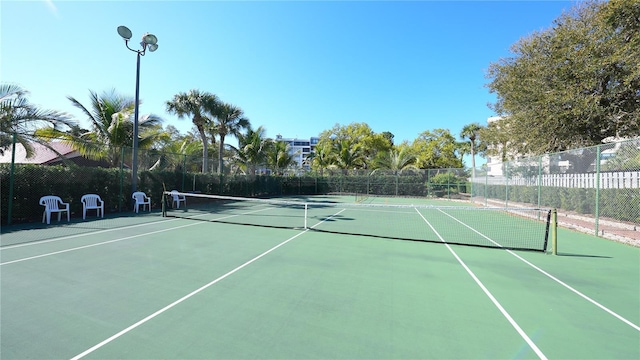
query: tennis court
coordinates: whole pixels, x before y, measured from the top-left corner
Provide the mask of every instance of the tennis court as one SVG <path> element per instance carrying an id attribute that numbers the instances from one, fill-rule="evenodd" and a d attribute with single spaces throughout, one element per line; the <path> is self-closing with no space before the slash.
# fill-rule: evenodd
<path id="1" fill-rule="evenodd" d="M 227 359 L 355 359 L 489 359 L 640 359 L 640 249 L 568 230 L 558 229 L 558 256 L 548 254 L 546 211 L 474 211 L 460 203 L 388 198 L 367 199 L 356 204 L 352 197 L 329 196 L 303 199 L 287 199 L 287 203 L 234 201 L 187 198 L 187 207 L 167 210 L 167 218 L 156 212 L 127 217 L 96 219 L 23 229 L 4 227 L 0 252 L 1 290 L 1 358 L 96 359 L 206 358 Z"/>

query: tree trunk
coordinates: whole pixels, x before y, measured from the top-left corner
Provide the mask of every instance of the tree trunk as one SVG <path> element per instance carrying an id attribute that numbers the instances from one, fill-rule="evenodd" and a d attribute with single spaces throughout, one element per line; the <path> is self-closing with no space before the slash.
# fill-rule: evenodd
<path id="1" fill-rule="evenodd" d="M 208 170 L 208 143 L 207 139 L 206 134 L 203 127 L 201 126 L 197 126 L 198 130 L 200 134 L 202 142 L 203 142 L 203 151 L 202 172 L 207 174 Z"/>
<path id="2" fill-rule="evenodd" d="M 218 170 L 218 174 L 223 174 L 223 152 L 225 136 L 224 134 L 220 133 L 219 135 L 220 139 L 219 146 L 219 159 L 218 157 L 219 163 Z"/>
<path id="3" fill-rule="evenodd" d="M 475 147 L 473 141 L 471 144 L 471 148 L 470 153 L 471 151 L 472 169 L 472 179 L 475 178 L 475 167 L 476 169 L 475 160 Z"/>

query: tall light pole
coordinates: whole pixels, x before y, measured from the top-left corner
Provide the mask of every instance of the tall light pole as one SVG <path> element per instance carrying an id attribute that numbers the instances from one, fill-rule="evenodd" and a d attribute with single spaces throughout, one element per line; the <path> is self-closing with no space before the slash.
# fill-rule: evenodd
<path id="1" fill-rule="evenodd" d="M 133 49 L 129 47 L 128 43 L 132 36 L 130 29 L 125 26 L 119 26 L 117 29 L 118 34 L 124 39 L 126 47 L 130 50 L 137 53 L 136 82 L 135 94 L 134 115 L 133 151 L 132 160 L 132 192 L 138 191 L 137 190 L 138 144 L 138 132 L 139 110 L 139 89 L 140 67 L 140 57 L 145 55 L 146 51 L 153 52 L 158 48 L 156 35 L 148 33 L 144 34 L 140 43 L 141 49 Z"/>

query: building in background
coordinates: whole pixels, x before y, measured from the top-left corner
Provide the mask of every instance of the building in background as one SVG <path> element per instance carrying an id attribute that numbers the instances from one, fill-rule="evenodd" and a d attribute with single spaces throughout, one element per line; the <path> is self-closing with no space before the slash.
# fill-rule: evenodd
<path id="1" fill-rule="evenodd" d="M 502 176 L 502 162 L 500 156 L 487 156 L 486 158 L 487 176 Z M 503 117 L 497 116 L 487 118 L 487 124 L 490 124 L 494 122 L 498 121 Z"/>
<path id="2" fill-rule="evenodd" d="M 275 140 L 285 142 L 289 145 L 289 154 L 293 157 L 297 164 L 297 168 L 300 169 L 310 170 L 310 166 L 307 160 L 308 156 L 314 152 L 315 148 L 319 141 L 319 137 L 310 137 L 309 139 L 293 138 L 283 138 L 282 135 L 278 134 Z"/>

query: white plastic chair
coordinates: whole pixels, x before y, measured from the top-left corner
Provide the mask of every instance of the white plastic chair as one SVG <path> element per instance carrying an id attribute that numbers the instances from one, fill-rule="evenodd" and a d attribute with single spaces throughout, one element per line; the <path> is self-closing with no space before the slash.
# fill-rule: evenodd
<path id="1" fill-rule="evenodd" d="M 69 203 L 64 203 L 61 198 L 57 196 L 50 195 L 48 196 L 44 196 L 40 198 L 39 204 L 45 207 L 43 214 L 43 218 L 42 222 L 44 223 L 46 218 L 46 223 L 50 225 L 51 213 L 58 213 L 58 221 L 60 221 L 62 213 L 65 212 L 67 213 L 67 220 L 69 223 L 70 219 Z"/>
<path id="2" fill-rule="evenodd" d="M 86 219 L 87 210 L 96 210 L 96 215 L 104 218 L 104 202 L 99 195 L 95 194 L 86 194 L 81 197 L 81 201 L 83 206 L 83 220 Z"/>
<path id="3" fill-rule="evenodd" d="M 173 190 L 169 193 L 172 197 L 172 206 L 176 205 L 174 206 L 177 208 L 179 208 L 181 202 L 185 204 L 183 205 L 186 206 L 186 199 L 185 195 L 181 195 L 177 190 Z"/>
<path id="4" fill-rule="evenodd" d="M 134 200 L 134 211 L 138 214 L 140 205 L 142 205 L 142 211 L 144 211 L 146 204 L 148 207 L 150 213 L 151 209 L 151 198 L 147 196 L 144 192 L 135 192 L 131 195 Z"/>

